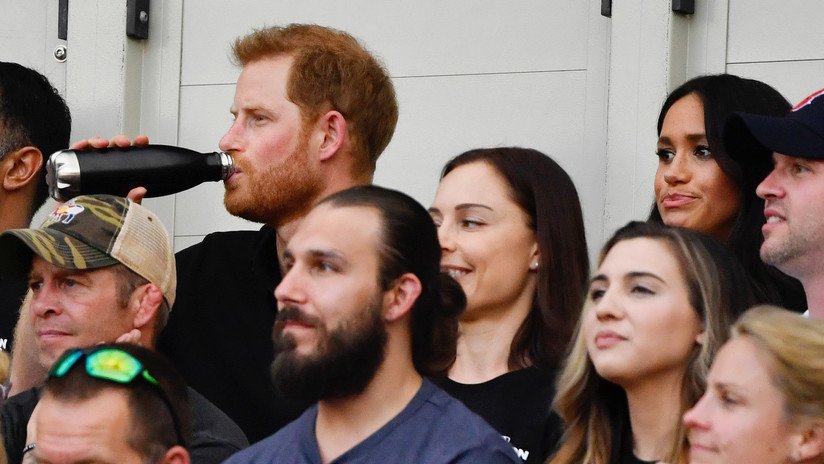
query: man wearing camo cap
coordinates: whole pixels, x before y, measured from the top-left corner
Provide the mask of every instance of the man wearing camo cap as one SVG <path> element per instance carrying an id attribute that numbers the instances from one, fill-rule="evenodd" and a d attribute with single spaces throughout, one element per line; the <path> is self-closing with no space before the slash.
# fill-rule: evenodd
<path id="1" fill-rule="evenodd" d="M 12 229 L 0 235 L 0 273 L 4 275 L 28 274 L 32 300 L 32 317 L 41 364 L 48 367 L 68 348 L 88 345 L 115 339 L 122 334 L 138 329 L 143 345 L 153 346 L 157 333 L 164 324 L 175 295 L 175 262 L 168 236 L 161 222 L 151 211 L 124 198 L 99 195 L 78 197 L 57 207 L 38 229 Z"/>
<path id="2" fill-rule="evenodd" d="M 38 229 L 13 229 L 0 234 L 0 275 L 28 275 L 31 310 L 23 313 L 19 324 L 30 324 L 36 339 L 37 354 L 42 368 L 48 370 L 66 349 L 114 341 L 124 334 L 139 344 L 153 349 L 159 332 L 164 326 L 175 298 L 176 282 L 175 261 L 168 234 L 158 217 L 148 209 L 125 198 L 106 195 L 90 195 L 77 197 L 57 207 Z M 190 450 L 193 463 L 218 463 L 248 443 L 237 425 L 199 394 L 188 389 L 194 417 Z M 9 462 L 17 462 L 24 447 L 34 441 L 26 432 L 26 426 L 39 397 L 39 389 L 32 389 L 10 398 L 2 413 L 2 424 Z"/>

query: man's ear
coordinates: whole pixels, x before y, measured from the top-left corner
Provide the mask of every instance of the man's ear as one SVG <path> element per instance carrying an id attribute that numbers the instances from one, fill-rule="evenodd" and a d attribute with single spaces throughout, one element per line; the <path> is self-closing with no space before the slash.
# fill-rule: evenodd
<path id="1" fill-rule="evenodd" d="M 406 273 L 397 279 L 391 288 L 384 293 L 384 302 L 383 317 L 388 322 L 392 322 L 402 318 L 409 313 L 422 292 L 422 288 L 420 280 L 413 273 Z"/>
<path id="2" fill-rule="evenodd" d="M 341 113 L 331 109 L 321 116 L 317 123 L 319 130 L 322 135 L 322 139 L 319 146 L 319 157 L 320 161 L 326 161 L 330 159 L 341 150 L 345 142 L 347 135 L 347 122 Z"/>
<path id="3" fill-rule="evenodd" d="M 155 320 L 160 306 L 163 300 L 162 290 L 156 285 L 150 283 L 138 287 L 131 295 L 129 308 L 133 310 L 133 328 L 142 329 Z"/>
<path id="4" fill-rule="evenodd" d="M 166 451 L 162 461 L 163 464 L 190 464 L 190 457 L 186 449 L 181 446 L 176 445 Z"/>
<path id="5" fill-rule="evenodd" d="M 32 146 L 27 146 L 6 154 L 2 160 L 2 176 L 3 188 L 8 191 L 18 190 L 38 180 L 39 178 L 38 174 L 43 167 L 44 161 L 43 156 L 39 149 Z"/>

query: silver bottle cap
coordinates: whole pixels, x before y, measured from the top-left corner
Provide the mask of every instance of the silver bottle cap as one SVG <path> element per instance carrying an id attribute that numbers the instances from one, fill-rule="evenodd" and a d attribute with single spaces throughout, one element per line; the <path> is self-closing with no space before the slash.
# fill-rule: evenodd
<path id="1" fill-rule="evenodd" d="M 221 180 L 225 180 L 229 178 L 234 172 L 233 160 L 231 156 L 227 153 L 223 152 L 218 152 L 220 157 L 221 169 Z"/>
<path id="2" fill-rule="evenodd" d="M 80 194 L 80 185 L 81 179 L 80 167 L 77 156 L 73 150 L 62 150 L 54 153 L 50 156 L 46 166 L 47 173 L 46 178 L 49 189 L 49 195 L 56 200 L 61 201 L 66 201 Z"/>

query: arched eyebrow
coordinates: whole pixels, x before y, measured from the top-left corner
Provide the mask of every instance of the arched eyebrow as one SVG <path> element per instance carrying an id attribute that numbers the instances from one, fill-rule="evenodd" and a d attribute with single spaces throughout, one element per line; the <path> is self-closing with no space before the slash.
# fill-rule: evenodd
<path id="1" fill-rule="evenodd" d="M 661 282 L 666 283 L 662 278 L 655 274 L 650 272 L 644 271 L 632 271 L 627 273 L 622 277 L 626 280 L 630 280 L 635 278 L 644 277 L 652 278 Z M 608 277 L 604 274 L 597 274 L 590 279 L 590 284 L 597 282 L 607 282 L 609 281 Z"/>
<path id="2" fill-rule="evenodd" d="M 475 208 L 479 208 L 486 209 L 491 211 L 494 209 L 489 206 L 483 204 L 473 203 L 463 203 L 455 206 L 455 210 L 461 210 Z"/>
<path id="3" fill-rule="evenodd" d="M 704 133 L 695 133 L 691 134 L 687 134 L 685 137 L 688 141 L 695 142 L 707 140 L 707 135 Z M 660 136 L 657 143 L 663 144 L 672 145 L 672 140 L 667 136 Z"/>

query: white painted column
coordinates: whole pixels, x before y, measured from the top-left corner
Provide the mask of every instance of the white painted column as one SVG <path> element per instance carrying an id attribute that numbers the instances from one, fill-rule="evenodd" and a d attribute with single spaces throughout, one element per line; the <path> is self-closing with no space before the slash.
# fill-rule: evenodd
<path id="1" fill-rule="evenodd" d="M 630 220 L 646 218 L 653 203 L 653 183 L 657 162 L 654 154 L 657 137 L 656 124 L 660 107 L 669 90 L 686 79 L 689 18 L 672 12 L 669 0 L 638 0 L 629 2 L 617 1 L 613 3 L 611 26 L 609 94 L 606 180 L 604 214 L 604 239 L 608 238 L 615 230 Z"/>
<path id="2" fill-rule="evenodd" d="M 69 2 L 68 39 L 68 55 L 66 77 L 66 97 L 73 114 L 73 138 L 108 137 L 122 133 L 131 137 L 143 133 L 150 135 L 152 143 L 177 144 L 178 101 L 180 78 L 180 49 L 182 29 L 182 0 L 152 0 L 150 9 L 149 38 L 145 40 L 132 39 L 126 36 L 126 1 L 85 0 Z M 144 204 L 156 212 L 169 230 L 174 236 L 174 196 L 148 200 Z"/>

